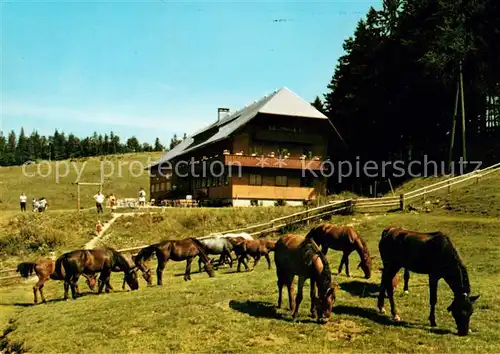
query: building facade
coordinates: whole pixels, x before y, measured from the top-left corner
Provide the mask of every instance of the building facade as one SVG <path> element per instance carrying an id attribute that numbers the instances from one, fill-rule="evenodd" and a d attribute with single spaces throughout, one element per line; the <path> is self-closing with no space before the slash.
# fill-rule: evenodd
<path id="1" fill-rule="evenodd" d="M 262 205 L 273 205 L 282 201 L 294 205 L 301 205 L 307 201 L 314 201 L 318 196 L 326 193 L 327 154 L 329 141 L 332 137 L 332 126 L 326 117 L 309 103 L 285 87 L 231 114 L 225 109 L 219 109 L 217 121 L 206 128 L 194 134 L 183 141 L 157 162 L 151 166 L 150 195 L 157 203 L 164 199 L 184 199 L 189 194 L 193 199 L 209 201 L 215 204 L 239 206 Z"/>

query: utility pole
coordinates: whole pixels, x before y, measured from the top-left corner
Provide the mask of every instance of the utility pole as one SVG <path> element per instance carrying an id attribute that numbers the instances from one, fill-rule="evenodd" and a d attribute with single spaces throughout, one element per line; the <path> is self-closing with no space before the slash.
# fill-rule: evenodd
<path id="1" fill-rule="evenodd" d="M 465 107 L 464 96 L 463 79 L 462 64 L 462 60 L 460 63 L 460 85 L 461 97 L 462 129 L 462 151 L 463 161 L 465 162 L 467 161 L 466 150 L 466 130 L 465 123 L 466 125 L 465 118 Z"/>
<path id="2" fill-rule="evenodd" d="M 455 140 L 456 120 L 457 115 L 458 111 L 458 105 L 460 89 L 460 85 L 458 81 L 457 83 L 457 87 L 455 101 L 453 118 L 452 123 L 451 138 L 448 165 L 449 171 L 451 174 L 451 167 L 453 155 L 454 145 Z"/>

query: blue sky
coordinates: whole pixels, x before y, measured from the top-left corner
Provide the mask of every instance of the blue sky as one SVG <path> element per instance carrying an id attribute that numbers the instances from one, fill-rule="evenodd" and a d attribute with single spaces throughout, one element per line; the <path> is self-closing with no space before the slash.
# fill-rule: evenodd
<path id="1" fill-rule="evenodd" d="M 191 133 L 216 120 L 218 106 L 237 109 L 280 87 L 286 86 L 308 101 L 325 91 L 342 50 L 343 40 L 352 35 L 358 21 L 363 18 L 370 6 L 379 7 L 381 1 L 319 1 L 315 2 L 213 1 L 169 1 L 131 2 L 106 0 L 99 2 L 12 1 L 1 3 L 1 128 L 4 132 L 24 126 L 28 133 L 35 129 L 44 134 L 51 134 L 55 128 L 82 136 L 113 130 L 123 138 L 134 135 L 142 141 L 153 142 L 157 136 L 165 143 L 175 134 Z"/>

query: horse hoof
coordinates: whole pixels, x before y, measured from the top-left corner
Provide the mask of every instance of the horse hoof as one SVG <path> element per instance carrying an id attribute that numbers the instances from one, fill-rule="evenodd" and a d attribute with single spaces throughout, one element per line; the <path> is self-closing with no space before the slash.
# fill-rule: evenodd
<path id="1" fill-rule="evenodd" d="M 385 308 L 381 307 L 383 308 L 379 308 L 379 312 L 382 314 L 385 314 L 386 312 Z"/>
<path id="2" fill-rule="evenodd" d="M 406 289 L 404 292 L 405 295 L 408 295 L 409 293 L 408 289 L 407 291 Z"/>
<path id="3" fill-rule="evenodd" d="M 399 315 L 395 315 L 393 318 L 393 321 L 396 322 L 400 322 L 401 320 Z"/>

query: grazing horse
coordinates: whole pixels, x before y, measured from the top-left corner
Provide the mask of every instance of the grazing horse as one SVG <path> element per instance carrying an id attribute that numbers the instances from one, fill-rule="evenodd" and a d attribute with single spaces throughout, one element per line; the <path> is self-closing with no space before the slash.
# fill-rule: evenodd
<path id="1" fill-rule="evenodd" d="M 311 287 L 310 293 L 311 299 L 311 318 L 317 318 L 319 323 L 326 323 L 331 315 L 333 305 L 336 298 L 335 292 L 337 285 L 332 282 L 330 269 L 326 258 L 315 243 L 310 239 L 295 235 L 290 234 L 282 237 L 277 241 L 275 248 L 275 262 L 278 281 L 278 290 L 279 294 L 277 307 L 280 308 L 282 303 L 282 289 L 285 284 L 288 290 L 289 302 L 290 309 L 293 313 L 293 320 L 297 319 L 299 306 L 303 298 L 303 287 L 306 279 L 310 279 Z M 299 278 L 298 285 L 298 292 L 295 300 L 293 297 L 293 292 L 294 278 L 297 274 Z M 316 287 L 317 285 L 319 297 L 316 297 Z"/>
<path id="2" fill-rule="evenodd" d="M 207 255 L 220 255 L 220 259 L 217 263 L 216 269 L 224 263 L 226 256 L 229 260 L 229 265 L 232 269 L 233 261 L 231 256 L 231 252 L 233 249 L 233 243 L 230 242 L 230 238 L 217 235 L 208 237 L 198 238 L 198 240 L 204 245 Z M 199 268 L 199 272 L 201 273 L 202 258 L 200 257 L 198 262 Z"/>
<path id="3" fill-rule="evenodd" d="M 190 273 L 192 260 L 198 255 L 206 265 L 204 267 L 210 277 L 214 277 L 214 272 L 205 247 L 201 241 L 194 238 L 188 238 L 181 240 L 165 240 L 155 244 L 146 247 L 139 251 L 135 258 L 135 264 L 141 271 L 145 280 L 147 281 L 148 285 L 152 285 L 152 280 L 151 269 L 147 267 L 146 262 L 154 253 L 158 261 L 157 271 L 157 284 L 162 286 L 162 274 L 168 260 L 178 261 L 182 261 L 186 260 L 186 268 L 184 277 L 184 281 L 191 280 Z"/>
<path id="4" fill-rule="evenodd" d="M 442 277 L 454 293 L 454 300 L 448 308 L 454 318 L 459 336 L 466 336 L 469 332 L 470 318 L 473 312 L 473 304 L 479 296 L 471 296 L 471 290 L 467 270 L 449 236 L 439 232 L 424 233 L 411 231 L 393 227 L 389 227 L 383 230 L 379 245 L 379 249 L 383 263 L 383 271 L 378 302 L 378 307 L 381 312 L 385 312 L 384 307 L 384 296 L 386 291 L 390 302 L 392 315 L 395 322 L 400 320 L 395 304 L 393 294 L 392 280 L 402 266 L 407 270 L 412 272 L 429 275 L 430 303 L 430 311 L 429 320 L 432 327 L 437 326 L 435 319 L 435 306 L 437 302 L 437 292 L 438 282 Z"/>
<path id="5" fill-rule="evenodd" d="M 77 250 L 70 252 L 64 254 L 57 259 L 55 269 L 57 275 L 65 280 L 64 287 L 64 299 L 68 299 L 68 293 L 69 287 L 71 287 L 72 297 L 76 299 L 76 285 L 80 275 L 86 273 L 100 273 L 98 294 L 102 293 L 105 284 L 107 288 L 106 292 L 111 288 L 110 281 L 111 272 L 123 272 L 125 280 L 132 290 L 136 290 L 139 286 L 136 272 L 136 268 L 123 254 L 112 248 L 105 247 L 88 250 Z"/>
<path id="6" fill-rule="evenodd" d="M 275 249 L 276 242 L 265 238 L 260 238 L 256 240 L 250 240 L 236 237 L 231 239 L 231 242 L 234 246 L 234 250 L 238 258 L 237 272 L 241 272 L 241 264 L 244 265 L 246 270 L 249 270 L 246 260 L 248 256 L 252 257 L 254 260 L 253 270 L 255 268 L 259 261 L 262 256 L 266 258 L 268 265 L 268 269 L 271 269 L 271 262 L 269 254 L 271 252 Z"/>
<path id="7" fill-rule="evenodd" d="M 321 246 L 323 254 L 326 255 L 329 248 L 336 250 L 343 251 L 343 256 L 338 270 L 338 274 L 341 274 L 344 263 L 347 277 L 350 277 L 349 266 L 349 256 L 353 251 L 357 252 L 360 258 L 360 262 L 357 268 L 362 268 L 366 279 L 371 278 L 371 273 L 372 259 L 376 257 L 371 257 L 366 243 L 352 227 L 342 226 L 337 226 L 330 224 L 320 224 L 309 231 L 305 238 L 311 239 L 319 246 Z"/>
<path id="8" fill-rule="evenodd" d="M 34 263 L 32 262 L 23 262 L 17 265 L 17 272 L 19 272 L 22 277 L 27 278 L 34 273 L 37 275 L 38 279 L 37 283 L 33 286 L 34 302 L 36 304 L 38 303 L 37 292 L 39 292 L 43 303 L 47 302 L 46 301 L 43 291 L 44 283 L 50 279 L 57 280 L 64 280 L 64 274 L 60 279 L 55 272 L 55 265 L 56 261 L 48 258 L 41 258 Z M 95 274 L 82 274 L 86 279 L 86 283 L 93 292 L 97 284 Z"/>

